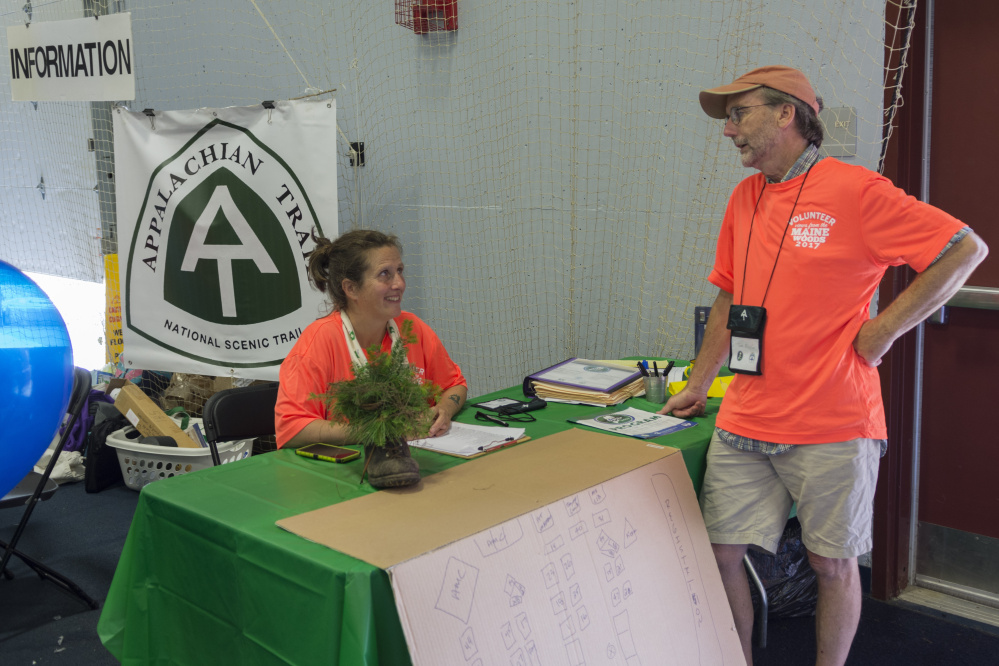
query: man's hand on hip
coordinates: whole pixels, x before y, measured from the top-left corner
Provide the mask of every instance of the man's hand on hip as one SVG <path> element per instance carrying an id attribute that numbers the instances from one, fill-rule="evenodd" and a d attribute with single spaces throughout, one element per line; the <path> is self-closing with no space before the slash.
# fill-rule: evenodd
<path id="1" fill-rule="evenodd" d="M 893 341 L 880 334 L 877 318 L 866 321 L 857 334 L 853 342 L 853 348 L 869 367 L 875 367 L 881 364 L 882 358 L 889 350 Z"/>

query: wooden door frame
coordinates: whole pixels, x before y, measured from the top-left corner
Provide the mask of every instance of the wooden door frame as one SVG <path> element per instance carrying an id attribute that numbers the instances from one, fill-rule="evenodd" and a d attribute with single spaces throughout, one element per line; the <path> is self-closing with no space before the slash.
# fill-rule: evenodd
<path id="1" fill-rule="evenodd" d="M 880 366 L 881 385 L 886 414 L 889 446 L 880 466 L 874 509 L 871 593 L 877 599 L 894 599 L 909 583 L 910 573 L 911 527 L 917 517 L 913 515 L 915 403 L 917 356 L 917 337 L 914 329 L 896 341 Z M 908 193 L 922 200 L 923 144 L 927 27 L 925 2 L 918 2 L 901 88 L 904 101 L 892 121 L 893 130 L 886 150 L 883 174 Z M 878 308 L 884 310 L 910 283 L 916 274 L 909 267 L 890 268 L 880 285 Z M 898 25 L 908 10 L 889 0 L 886 4 L 886 25 Z M 898 55 L 886 47 L 886 74 L 898 66 Z M 886 105 L 891 103 L 891 92 L 886 92 Z"/>

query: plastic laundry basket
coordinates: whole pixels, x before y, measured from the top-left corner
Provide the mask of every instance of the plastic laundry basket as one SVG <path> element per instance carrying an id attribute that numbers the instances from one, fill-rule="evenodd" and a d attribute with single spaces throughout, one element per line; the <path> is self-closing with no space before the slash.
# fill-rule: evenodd
<path id="1" fill-rule="evenodd" d="M 129 488 L 139 490 L 145 485 L 157 480 L 182 475 L 213 466 L 210 448 L 192 448 L 168 447 L 139 443 L 138 439 L 141 435 L 131 425 L 111 433 L 105 442 L 116 449 L 124 481 Z M 253 439 L 243 439 L 217 444 L 221 463 L 229 463 L 251 456 Z M 200 424 L 201 419 L 191 419 L 192 422 Z"/>

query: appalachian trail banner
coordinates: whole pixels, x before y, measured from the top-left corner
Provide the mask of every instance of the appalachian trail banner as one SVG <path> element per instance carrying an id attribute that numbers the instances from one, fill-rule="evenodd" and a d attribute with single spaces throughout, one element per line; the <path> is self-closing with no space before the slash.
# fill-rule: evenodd
<path id="1" fill-rule="evenodd" d="M 261 106 L 157 112 L 153 115 L 116 108 L 113 114 L 124 355 L 130 368 L 277 380 L 280 364 L 308 324 L 325 313 L 323 296 L 309 286 L 305 255 L 315 246 L 311 236 L 337 236 L 337 206 L 335 101 L 275 102 L 272 110 Z"/>

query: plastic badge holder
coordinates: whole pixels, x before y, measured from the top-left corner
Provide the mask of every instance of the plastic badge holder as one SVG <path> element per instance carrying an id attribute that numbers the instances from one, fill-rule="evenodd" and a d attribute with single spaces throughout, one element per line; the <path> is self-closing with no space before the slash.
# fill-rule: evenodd
<path id="1" fill-rule="evenodd" d="M 143 444 L 138 441 L 139 433 L 131 426 L 127 426 L 110 434 L 106 440 L 106 444 L 116 449 L 124 481 L 128 487 L 137 490 L 156 480 L 182 475 L 213 466 L 210 448 L 189 448 L 167 447 L 150 444 Z M 217 446 L 222 464 L 239 460 L 251 456 L 253 438 L 220 443 Z M 201 419 L 191 419 L 191 422 L 201 424 Z"/>

